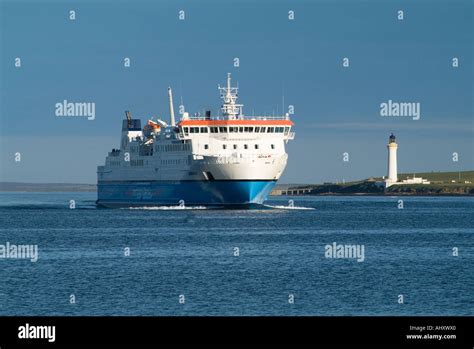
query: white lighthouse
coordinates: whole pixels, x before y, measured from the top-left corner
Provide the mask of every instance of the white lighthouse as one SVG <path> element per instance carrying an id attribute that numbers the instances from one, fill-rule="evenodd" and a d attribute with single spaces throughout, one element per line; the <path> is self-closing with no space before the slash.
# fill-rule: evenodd
<path id="1" fill-rule="evenodd" d="M 385 181 L 385 186 L 388 187 L 398 181 L 397 174 L 397 150 L 398 144 L 397 146 L 395 135 L 394 137 L 393 132 L 389 138 L 389 143 L 387 144 L 388 154 L 388 176 L 386 180 Z"/>
<path id="2" fill-rule="evenodd" d="M 387 145 L 388 153 L 388 171 L 387 178 L 383 177 L 384 181 L 374 183 L 378 186 L 384 187 L 385 189 L 391 186 L 396 185 L 426 184 L 430 184 L 430 181 L 421 177 L 415 177 L 415 173 L 412 177 L 408 177 L 399 181 L 397 171 L 397 150 L 398 146 L 395 137 L 392 132 Z"/>

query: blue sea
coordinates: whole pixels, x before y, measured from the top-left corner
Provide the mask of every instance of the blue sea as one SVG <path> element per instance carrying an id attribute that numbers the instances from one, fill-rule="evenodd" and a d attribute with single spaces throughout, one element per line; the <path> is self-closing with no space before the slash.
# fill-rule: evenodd
<path id="1" fill-rule="evenodd" d="M 95 193 L 0 193 L 0 243 L 38 245 L 38 260 L 0 258 L 0 315 L 450 315 L 474 315 L 474 197 L 272 197 L 262 209 L 240 210 L 207 209 L 200 207 L 160 207 L 132 209 L 95 209 Z M 335 244 L 364 246 L 364 261 L 352 258 L 326 258 L 326 245 Z M 70 200 L 75 200 L 76 208 L 70 209 Z M 403 200 L 403 209 L 399 209 L 399 200 Z M 294 201 L 293 207 L 288 207 L 290 199 Z"/>

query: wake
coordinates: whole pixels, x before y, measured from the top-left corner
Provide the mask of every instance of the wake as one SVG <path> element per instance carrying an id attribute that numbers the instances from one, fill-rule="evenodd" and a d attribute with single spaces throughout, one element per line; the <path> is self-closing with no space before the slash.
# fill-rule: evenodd
<path id="1" fill-rule="evenodd" d="M 316 209 L 312 207 L 294 206 L 275 205 L 264 205 L 262 206 L 274 209 L 291 210 L 314 210 Z"/>
<path id="2" fill-rule="evenodd" d="M 175 206 L 153 206 L 133 207 L 123 208 L 121 209 L 140 210 L 203 210 L 208 209 L 208 207 L 202 206 L 181 206 L 177 205 Z"/>

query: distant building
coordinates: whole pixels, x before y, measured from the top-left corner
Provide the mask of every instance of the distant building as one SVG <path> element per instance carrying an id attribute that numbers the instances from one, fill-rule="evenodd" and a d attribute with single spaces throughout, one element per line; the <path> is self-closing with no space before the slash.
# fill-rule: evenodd
<path id="1" fill-rule="evenodd" d="M 401 183 L 399 182 L 398 184 L 430 184 L 430 181 L 427 180 L 420 177 L 415 177 L 414 175 L 412 178 L 408 178 L 404 180 L 403 179 Z M 398 183 L 394 183 L 396 184 Z"/>

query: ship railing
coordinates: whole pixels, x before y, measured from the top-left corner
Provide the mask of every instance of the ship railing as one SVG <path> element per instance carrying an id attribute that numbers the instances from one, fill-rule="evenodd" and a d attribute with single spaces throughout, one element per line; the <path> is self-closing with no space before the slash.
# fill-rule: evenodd
<path id="1" fill-rule="evenodd" d="M 234 119 L 236 120 L 290 120 L 290 117 L 285 115 L 280 115 L 282 116 L 239 116 Z M 191 120 L 225 120 L 229 120 L 229 117 L 225 116 L 216 116 L 212 117 L 200 116 L 189 116 L 188 119 Z"/>

